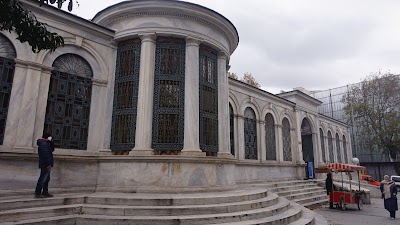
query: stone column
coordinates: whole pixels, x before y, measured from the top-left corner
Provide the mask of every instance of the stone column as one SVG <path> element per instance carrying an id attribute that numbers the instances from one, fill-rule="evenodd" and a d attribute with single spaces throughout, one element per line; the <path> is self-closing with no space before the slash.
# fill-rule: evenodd
<path id="1" fill-rule="evenodd" d="M 302 153 L 299 148 L 299 146 L 301 146 L 298 141 L 298 137 L 296 134 L 296 129 L 292 127 L 290 129 L 291 142 L 291 146 L 292 152 L 291 150 L 292 158 L 292 162 L 297 162 L 304 163 L 304 160 L 302 160 Z"/>
<path id="2" fill-rule="evenodd" d="M 276 139 L 275 137 L 276 143 L 276 147 L 277 161 L 279 162 L 283 161 L 283 142 L 282 129 L 282 125 L 276 124 L 275 125 L 275 129 Z"/>
<path id="3" fill-rule="evenodd" d="M 320 158 L 320 154 L 318 150 L 319 149 L 318 144 L 318 140 L 317 133 L 313 132 L 312 135 L 313 148 L 314 162 L 314 166 L 315 168 L 318 167 L 319 160 Z"/>
<path id="4" fill-rule="evenodd" d="M 16 68 L 17 67 L 21 66 L 20 63 L 27 63 L 23 66 L 26 66 L 25 82 L 24 84 L 19 114 L 17 130 L 16 135 L 16 141 L 13 149 L 20 150 L 33 150 L 33 141 L 38 137 L 33 137 L 35 128 L 35 119 L 37 111 L 38 101 L 38 97 L 40 84 L 41 70 L 40 66 L 33 63 L 27 62 L 17 62 Z"/>
<path id="5" fill-rule="evenodd" d="M 188 37 L 186 40 L 185 69 L 185 99 L 184 111 L 185 109 L 184 118 L 184 144 L 182 152 L 181 150 L 181 155 L 199 156 L 207 154 L 201 151 L 199 141 L 199 44 L 200 44 L 199 40 Z"/>
<path id="6" fill-rule="evenodd" d="M 48 94 L 51 76 L 51 68 L 42 71 L 40 79 L 39 93 L 39 97 L 38 102 L 37 111 L 35 119 L 35 128 L 34 133 L 33 146 L 36 146 L 36 140 L 34 139 L 38 139 L 42 136 L 44 128 L 46 110 L 47 104 Z"/>
<path id="7" fill-rule="evenodd" d="M 245 151 L 244 128 L 244 118 L 243 116 L 238 114 L 238 128 L 237 133 L 238 145 L 238 149 L 237 151 L 239 160 L 244 160 L 245 158 Z"/>
<path id="8" fill-rule="evenodd" d="M 260 133 L 258 140 L 260 140 L 257 142 L 261 144 L 258 144 L 260 150 L 259 153 L 259 159 L 261 162 L 265 162 L 266 160 L 266 141 L 265 132 L 266 134 L 265 127 L 265 122 L 261 122 L 260 120 L 259 125 L 259 129 L 257 130 L 261 131 L 257 133 Z"/>
<path id="9" fill-rule="evenodd" d="M 156 35 L 153 33 L 149 33 L 140 35 L 141 41 L 141 50 L 140 63 L 139 82 L 138 97 L 137 112 L 136 131 L 135 142 L 135 146 L 133 150 L 128 155 L 153 155 L 153 149 L 151 148 L 152 138 L 153 102 L 154 86 L 155 55 L 156 43 Z"/>
<path id="10" fill-rule="evenodd" d="M 332 135 L 332 139 L 333 151 L 333 158 L 334 156 L 333 162 L 336 163 L 338 162 L 337 152 L 336 141 L 336 135 Z"/>
<path id="11" fill-rule="evenodd" d="M 233 158 L 232 154 L 230 153 L 229 146 L 229 142 L 230 138 L 229 133 L 229 90 L 227 70 L 227 54 L 221 51 L 218 55 L 218 133 L 219 139 L 218 137 L 219 144 L 218 157 Z"/>

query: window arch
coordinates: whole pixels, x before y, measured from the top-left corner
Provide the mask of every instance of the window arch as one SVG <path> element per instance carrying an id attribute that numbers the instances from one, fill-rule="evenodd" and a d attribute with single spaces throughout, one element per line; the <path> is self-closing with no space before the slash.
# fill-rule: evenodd
<path id="1" fill-rule="evenodd" d="M 284 118 L 282 122 L 282 127 L 283 145 L 283 160 L 286 161 L 292 161 L 291 141 L 290 126 L 289 120 L 286 118 Z"/>
<path id="2" fill-rule="evenodd" d="M 338 163 L 342 163 L 341 153 L 340 142 L 338 133 L 336 133 L 336 147 L 337 153 Z"/>
<path id="3" fill-rule="evenodd" d="M 326 162 L 325 150 L 325 146 L 324 137 L 323 131 L 320 127 L 320 134 L 321 146 L 322 158 L 323 162 Z"/>
<path id="4" fill-rule="evenodd" d="M 265 130 L 266 150 L 266 160 L 276 160 L 276 147 L 275 128 L 275 124 L 274 119 L 271 113 L 268 113 L 265 117 Z"/>
<path id="5" fill-rule="evenodd" d="M 253 109 L 249 107 L 248 106 L 245 110 L 244 115 L 244 123 L 245 153 L 245 159 L 258 159 L 257 148 L 257 136 L 256 121 L 256 117 L 255 113 Z"/>
<path id="6" fill-rule="evenodd" d="M 230 142 L 231 154 L 234 155 L 235 155 L 234 140 L 234 113 L 232 105 L 229 102 L 229 110 L 230 126 Z"/>
<path id="7" fill-rule="evenodd" d="M 332 135 L 330 131 L 328 131 L 328 142 L 329 158 L 329 162 L 333 163 L 334 162 L 335 162 L 334 158 L 333 147 L 333 142 Z"/>
<path id="8" fill-rule="evenodd" d="M 179 39 L 162 37 L 158 37 L 156 41 L 155 64 L 154 90 L 153 113 L 152 149 L 164 151 L 181 150 L 183 148 L 184 130 L 184 109 L 185 77 L 185 54 L 186 44 L 183 39 Z"/>
<path id="9" fill-rule="evenodd" d="M 114 151 L 121 150 L 131 150 L 135 144 L 135 138 L 137 111 L 138 92 L 141 46 L 141 39 L 133 39 L 131 40 L 125 41 L 119 44 L 117 54 L 114 93 L 112 127 L 110 148 Z"/>
<path id="10" fill-rule="evenodd" d="M 344 163 L 348 163 L 348 156 L 347 151 L 346 138 L 344 134 L 342 140 L 343 141 L 343 145 L 344 159 Z"/>
<path id="11" fill-rule="evenodd" d="M 217 52 L 207 46 L 201 45 L 199 51 L 199 114 L 200 118 L 199 122 L 200 126 L 200 148 L 205 152 L 218 152 L 218 85 L 217 62 Z"/>
<path id="12" fill-rule="evenodd" d="M 80 56 L 73 54 L 65 54 L 57 57 L 53 64 L 54 69 L 51 75 L 45 118 L 44 131 L 50 132 L 54 138 L 55 147 L 67 149 L 78 149 L 83 150 L 87 149 L 87 143 L 91 100 L 92 82 L 93 72 L 88 62 Z"/>
<path id="13" fill-rule="evenodd" d="M 16 57 L 16 52 L 13 45 L 9 39 L 4 36 L 5 35 L 0 34 L 0 145 L 2 145 L 4 140 L 5 128 L 7 119 L 13 81 L 15 68 L 15 64 L 14 60 Z"/>

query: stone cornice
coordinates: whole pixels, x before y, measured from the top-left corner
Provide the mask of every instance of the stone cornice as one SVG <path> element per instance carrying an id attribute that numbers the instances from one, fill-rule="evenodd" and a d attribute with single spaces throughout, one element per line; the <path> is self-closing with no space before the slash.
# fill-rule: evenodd
<path id="1" fill-rule="evenodd" d="M 232 54 L 238 45 L 239 39 L 237 31 L 233 24 L 227 19 L 218 13 L 212 10 L 196 4 L 178 1 L 168 1 L 152 0 L 142 1 L 138 0 L 136 1 L 128 1 L 119 3 L 109 7 L 97 13 L 93 19 L 94 22 L 106 27 L 113 23 L 127 18 L 131 18 L 147 16 L 159 16 L 181 18 L 185 20 L 191 20 L 216 29 L 229 40 L 230 48 L 229 50 Z"/>
<path id="2" fill-rule="evenodd" d="M 14 59 L 16 66 L 20 66 L 33 69 L 45 71 L 52 71 L 53 69 L 53 67 L 51 67 L 41 64 L 34 62 L 18 59 Z"/>
<path id="3" fill-rule="evenodd" d="M 108 82 L 107 80 L 98 79 L 92 78 L 92 81 L 93 85 L 102 86 L 107 86 Z"/>

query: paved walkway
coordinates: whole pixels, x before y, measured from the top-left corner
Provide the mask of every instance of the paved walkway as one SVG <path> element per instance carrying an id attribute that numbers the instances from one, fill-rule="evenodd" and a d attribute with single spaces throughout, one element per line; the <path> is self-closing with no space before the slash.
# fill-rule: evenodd
<path id="1" fill-rule="evenodd" d="M 325 217 L 330 225 L 378 225 L 382 224 L 387 225 L 400 225 L 400 211 L 397 211 L 395 220 L 391 220 L 389 216 L 389 212 L 383 208 L 383 199 L 371 198 L 371 205 L 364 205 L 363 210 L 358 210 L 357 205 L 349 205 L 345 212 L 338 209 L 329 209 L 329 207 L 325 207 L 313 210 L 318 213 Z M 399 207 L 400 205 L 400 199 L 398 199 Z"/>

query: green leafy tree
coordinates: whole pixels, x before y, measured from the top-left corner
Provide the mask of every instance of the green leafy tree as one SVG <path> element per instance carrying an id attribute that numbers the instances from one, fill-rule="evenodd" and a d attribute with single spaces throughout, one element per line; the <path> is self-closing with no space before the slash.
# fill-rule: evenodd
<path id="1" fill-rule="evenodd" d="M 252 75 L 251 73 L 246 72 L 243 77 L 241 81 L 242 81 L 248 84 L 257 88 L 258 88 L 262 87 L 260 85 L 255 79 Z"/>
<path id="2" fill-rule="evenodd" d="M 56 33 L 50 32 L 47 28 L 47 24 L 39 22 L 36 18 L 35 15 L 24 7 L 23 1 L 17 0 L 0 0 L 0 31 L 5 30 L 11 32 L 15 32 L 17 35 L 17 39 L 22 43 L 27 42 L 35 53 L 46 49 L 54 51 L 57 47 L 64 46 L 64 39 Z M 68 10 L 71 11 L 73 7 L 73 2 L 78 3 L 73 0 L 31 0 L 37 2 L 40 6 L 45 5 L 55 5 L 59 8 L 62 8 L 63 3 L 68 2 Z"/>
<path id="3" fill-rule="evenodd" d="M 345 105 L 345 111 L 348 116 L 354 118 L 355 124 L 352 125 L 356 127 L 359 141 L 366 147 L 372 151 L 378 151 L 389 156 L 394 161 L 400 161 L 400 76 L 387 73 L 383 74 L 379 72 L 367 77 L 360 83 L 350 87 L 348 93 L 342 100 Z M 396 172 L 400 175 L 400 168 L 395 168 Z"/>

